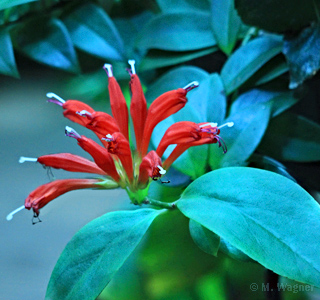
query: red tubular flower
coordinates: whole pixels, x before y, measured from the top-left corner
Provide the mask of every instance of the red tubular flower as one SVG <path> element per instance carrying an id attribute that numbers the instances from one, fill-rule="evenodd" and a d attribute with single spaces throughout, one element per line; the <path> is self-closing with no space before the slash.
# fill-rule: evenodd
<path id="1" fill-rule="evenodd" d="M 29 194 L 25 201 L 25 208 L 29 210 L 29 209 L 33 209 L 37 216 L 39 215 L 39 210 L 48 203 L 59 196 L 65 193 L 73 190 L 91 188 L 96 188 L 100 187 L 95 184 L 102 180 L 94 179 L 66 179 L 64 180 L 57 180 L 40 186 Z"/>
<path id="2" fill-rule="evenodd" d="M 120 130 L 116 122 L 113 117 L 106 113 L 102 112 L 95 112 L 90 116 L 88 116 L 89 121 L 86 126 L 89 129 L 102 136 L 104 136 L 108 134 L 120 131 Z"/>
<path id="3" fill-rule="evenodd" d="M 80 156 L 67 153 L 61 153 L 57 154 L 46 155 L 42 156 L 37 159 L 38 162 L 47 167 L 52 167 L 58 169 L 63 169 L 67 171 L 74 172 L 80 172 L 97 174 L 102 175 L 107 175 L 107 173 L 101 169 L 94 163 Z"/>
<path id="4" fill-rule="evenodd" d="M 129 122 L 128 114 L 128 110 L 126 102 L 120 87 L 118 83 L 114 77 L 113 78 L 112 66 L 108 64 L 104 64 L 104 68 L 108 76 L 109 85 L 108 85 L 110 100 L 110 102 L 112 113 L 120 129 L 120 132 L 124 135 L 127 140 L 129 140 L 128 127 L 128 120 Z"/>

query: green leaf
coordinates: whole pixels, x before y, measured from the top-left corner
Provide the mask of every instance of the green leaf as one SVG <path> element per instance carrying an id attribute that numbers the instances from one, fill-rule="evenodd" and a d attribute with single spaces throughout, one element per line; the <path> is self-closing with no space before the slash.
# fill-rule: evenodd
<path id="1" fill-rule="evenodd" d="M 265 170 L 241 167 L 220 169 L 206 174 L 189 185 L 178 201 L 177 206 L 184 215 L 217 234 L 250 257 L 274 272 L 286 277 L 320 287 L 320 263 L 318 249 L 314 245 L 320 244 L 320 206 L 307 192 L 294 182 L 280 175 Z"/>
<path id="2" fill-rule="evenodd" d="M 281 39 L 275 36 L 269 35 L 264 36 L 260 37 L 253 40 L 241 47 L 232 54 L 226 62 L 221 71 L 221 76 L 224 83 L 227 94 L 231 93 L 239 87 L 257 71 L 267 62 L 272 58 L 281 52 L 282 48 L 282 43 Z"/>
<path id="3" fill-rule="evenodd" d="M 288 63 L 290 74 L 290 88 L 295 88 L 308 78 L 314 76 L 320 68 L 320 54 L 319 50 L 320 46 L 320 23 L 307 28 L 302 31 L 299 35 L 295 37 L 291 37 L 287 36 L 284 41 L 283 52 L 285 55 Z"/>
<path id="4" fill-rule="evenodd" d="M 211 8 L 210 7 L 209 1 L 203 0 L 156 0 L 156 1 L 162 12 L 166 13 L 173 12 L 182 12 L 180 11 L 188 12 L 196 10 L 202 10 L 207 11 Z"/>
<path id="5" fill-rule="evenodd" d="M 248 107 L 257 103 L 270 103 L 272 107 L 271 113 L 273 118 L 278 115 L 295 104 L 299 100 L 294 97 L 293 92 L 288 91 L 284 92 L 268 90 L 258 89 L 253 89 L 240 95 L 231 106 L 230 113 L 233 114 L 239 110 L 244 109 Z"/>
<path id="6" fill-rule="evenodd" d="M 220 237 L 211 231 L 201 225 L 197 222 L 191 219 L 189 223 L 189 230 L 192 238 L 197 246 L 203 251 L 211 255 L 216 256 L 218 252 L 220 243 Z"/>
<path id="7" fill-rule="evenodd" d="M 15 6 L 31 2 L 40 1 L 38 0 L 1 0 L 0 5 L 0 10 L 2 10 Z"/>
<path id="8" fill-rule="evenodd" d="M 212 27 L 215 39 L 220 49 L 228 55 L 231 53 L 236 43 L 241 24 L 241 21 L 234 7 L 234 0 L 212 0 L 211 3 L 212 23 Z"/>
<path id="9" fill-rule="evenodd" d="M 220 239 L 220 245 L 219 250 L 221 251 L 230 257 L 237 260 L 242 261 L 250 262 L 254 262 L 252 259 L 240 250 L 235 247 L 225 240 L 221 238 Z M 191 219 L 190 222 L 192 221 Z"/>
<path id="10" fill-rule="evenodd" d="M 156 50 L 156 49 L 148 51 L 147 55 L 143 59 L 139 67 L 139 69 L 143 70 L 147 70 L 159 68 L 174 65 L 180 64 L 191 60 L 200 57 L 210 54 L 218 50 L 218 47 L 211 47 L 200 50 L 192 51 L 184 51 L 180 52 L 176 51 L 168 51 Z"/>
<path id="11" fill-rule="evenodd" d="M 260 142 L 267 128 L 270 116 L 271 109 L 271 105 L 267 103 L 262 104 L 258 103 L 241 110 L 239 110 L 229 116 L 224 122 L 233 122 L 234 126 L 230 128 L 228 127 L 223 127 L 219 135 L 225 142 L 228 150 L 224 155 L 223 151 L 216 144 L 210 145 L 209 163 L 211 168 L 215 169 L 223 167 L 243 165 L 245 162 L 255 150 Z"/>
<path id="12" fill-rule="evenodd" d="M 2 29 L 1 31 L 0 29 L 0 43 L 1 47 L 0 58 L 0 73 L 6 75 L 12 76 L 18 78 L 19 76 L 15 60 L 14 55 L 11 39 L 9 34 L 6 29 Z"/>
<path id="13" fill-rule="evenodd" d="M 82 5 L 68 15 L 63 21 L 67 28 L 70 34 L 70 36 L 75 46 L 88 53 L 103 59 L 119 60 L 123 60 L 124 46 L 121 38 L 117 30 L 112 21 L 102 8 L 92 3 L 87 3 Z"/>
<path id="14" fill-rule="evenodd" d="M 25 55 L 36 61 L 52 67 L 75 73 L 79 72 L 79 67 L 75 51 L 67 30 L 62 22 L 57 19 L 49 19 L 46 17 L 39 17 L 41 18 L 34 19 L 22 25 L 13 31 L 13 37 L 14 45 Z"/>
<path id="15" fill-rule="evenodd" d="M 137 39 L 136 46 L 140 49 L 157 49 L 171 51 L 188 51 L 197 50 L 214 46 L 216 43 L 213 37 L 210 25 L 210 15 L 211 14 L 199 11 L 190 12 L 161 14 L 154 17 L 141 31 Z"/>
<path id="16" fill-rule="evenodd" d="M 290 113 L 285 113 L 272 120 L 265 135 L 259 147 L 259 151 L 269 156 L 271 156 L 279 160 L 290 161 L 305 162 L 320 161 L 320 125 L 309 120 L 301 116 Z"/>
<path id="17" fill-rule="evenodd" d="M 87 299 L 86 300 L 95 299 L 109 282 L 139 243 L 154 219 L 166 210 L 143 209 L 139 209 L 134 211 L 125 211 L 108 213 L 94 220 L 81 229 L 71 240 L 67 245 L 60 257 L 53 271 L 47 290 L 46 299 L 55 300 Z"/>
<path id="18" fill-rule="evenodd" d="M 296 31 L 309 25 L 313 21 L 318 20 L 317 13 L 320 8 L 320 0 L 308 0 L 304 1 L 300 0 L 261 0 L 258 2 L 254 0 L 235 0 L 235 5 L 241 18 L 244 23 L 264 29 L 268 31 L 282 33 L 287 31 L 291 32 Z"/>

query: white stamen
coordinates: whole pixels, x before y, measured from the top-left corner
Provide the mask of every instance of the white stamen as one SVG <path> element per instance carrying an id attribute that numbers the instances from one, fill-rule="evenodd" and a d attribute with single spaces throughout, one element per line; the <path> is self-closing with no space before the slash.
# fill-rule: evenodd
<path id="1" fill-rule="evenodd" d="M 19 159 L 19 163 L 23 163 L 27 161 L 30 162 L 37 162 L 37 158 L 23 157 L 22 155 Z"/>
<path id="2" fill-rule="evenodd" d="M 199 82 L 198 81 L 194 81 L 190 83 L 183 88 L 184 89 L 188 91 L 193 89 L 199 86 Z"/>
<path id="3" fill-rule="evenodd" d="M 84 117 L 87 115 L 91 116 L 92 114 L 89 112 L 85 110 L 81 110 L 83 111 L 77 112 L 75 113 L 81 116 L 85 116 Z"/>
<path id="4" fill-rule="evenodd" d="M 130 63 L 131 69 L 132 74 L 136 74 L 135 67 L 135 60 L 128 60 L 129 65 Z"/>
<path id="5" fill-rule="evenodd" d="M 234 122 L 228 122 L 224 124 L 219 126 L 218 128 L 220 129 L 221 128 L 226 126 L 229 127 L 233 127 L 234 126 Z"/>
<path id="6" fill-rule="evenodd" d="M 26 208 L 25 207 L 24 205 L 16 209 L 10 213 L 6 216 L 6 220 L 8 221 L 12 220 L 13 216 L 13 215 L 22 210 Z"/>
<path id="7" fill-rule="evenodd" d="M 112 66 L 111 64 L 104 64 L 104 67 L 103 67 L 107 73 L 108 77 L 113 77 L 113 73 Z"/>
<path id="8" fill-rule="evenodd" d="M 157 166 L 160 171 L 158 172 L 162 175 L 166 174 L 166 170 L 164 169 L 159 165 Z"/>
<path id="9" fill-rule="evenodd" d="M 200 128 L 208 126 L 215 127 L 217 127 L 218 123 L 208 122 L 210 123 L 206 123 L 198 126 L 200 127 Z"/>
<path id="10" fill-rule="evenodd" d="M 66 101 L 57 95 L 53 93 L 48 93 L 45 95 L 49 98 L 52 98 L 57 100 L 62 103 L 65 103 Z"/>
<path id="11" fill-rule="evenodd" d="M 107 138 L 101 138 L 101 140 L 106 140 L 104 141 L 110 142 L 114 139 L 113 138 L 111 134 L 107 134 L 106 137 Z"/>

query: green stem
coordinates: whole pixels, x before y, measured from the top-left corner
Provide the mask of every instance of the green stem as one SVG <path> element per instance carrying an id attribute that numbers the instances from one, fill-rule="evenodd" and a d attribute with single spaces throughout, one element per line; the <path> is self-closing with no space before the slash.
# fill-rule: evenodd
<path id="1" fill-rule="evenodd" d="M 141 203 L 145 204 L 149 204 L 157 207 L 171 209 L 175 209 L 176 207 L 176 206 L 175 202 L 170 203 L 164 202 L 163 202 L 156 200 L 148 198 L 147 198 Z"/>

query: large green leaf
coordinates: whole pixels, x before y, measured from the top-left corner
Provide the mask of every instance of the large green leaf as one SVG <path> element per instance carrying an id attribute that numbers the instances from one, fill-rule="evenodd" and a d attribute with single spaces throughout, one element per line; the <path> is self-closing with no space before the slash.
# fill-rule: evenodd
<path id="1" fill-rule="evenodd" d="M 290 161 L 305 162 L 320 161 L 320 125 L 309 120 L 301 116 L 290 113 L 285 113 L 272 120 L 269 127 L 259 147 L 259 151 L 265 154 L 280 160 Z"/>
<path id="2" fill-rule="evenodd" d="M 210 8 L 210 4 L 208 0 L 156 0 L 156 1 L 162 12 L 166 13 L 171 12 L 182 12 L 180 11 L 188 12 L 196 10 L 201 10 L 208 11 Z"/>
<path id="3" fill-rule="evenodd" d="M 0 5 L 0 10 L 2 10 L 15 6 L 31 2 L 40 1 L 38 0 L 1 0 Z"/>
<path id="4" fill-rule="evenodd" d="M 216 44 L 210 26 L 210 14 L 205 12 L 197 11 L 190 12 L 161 14 L 153 18 L 141 31 L 138 37 L 136 45 L 141 49 L 157 49 L 171 51 L 188 51 L 201 49 L 211 47 Z"/>
<path id="5" fill-rule="evenodd" d="M 241 24 L 241 21 L 234 7 L 234 0 L 212 0 L 211 3 L 212 23 L 212 27 L 215 39 L 220 49 L 228 55 L 231 53 L 236 43 Z"/>
<path id="6" fill-rule="evenodd" d="M 230 110 L 231 114 L 235 113 L 239 110 L 246 108 L 257 103 L 270 103 L 272 106 L 272 111 L 271 113 L 273 117 L 278 115 L 295 104 L 298 100 L 294 97 L 293 93 L 289 91 L 285 92 L 274 91 L 272 90 L 254 89 L 240 95 L 232 105 Z"/>
<path id="7" fill-rule="evenodd" d="M 88 53 L 104 59 L 118 60 L 122 60 L 124 49 L 122 40 L 117 30 L 112 21 L 102 8 L 92 3 L 86 3 L 69 14 L 63 21 L 67 28 L 70 34 L 70 36 L 75 46 Z"/>
<path id="8" fill-rule="evenodd" d="M 17 28 L 13 33 L 13 40 L 16 47 L 24 54 L 34 60 L 52 67 L 75 73 L 79 72 L 79 67 L 75 51 L 67 29 L 61 21 L 57 19 L 49 19 L 46 17 L 39 17 L 41 18 L 34 19 Z"/>
<path id="9" fill-rule="evenodd" d="M 315 75 L 320 68 L 320 22 L 312 26 L 305 29 L 296 37 L 291 37 L 289 36 L 285 37 L 283 51 L 287 59 L 290 72 L 290 88 L 295 88 L 299 85 L 306 79 Z"/>
<path id="10" fill-rule="evenodd" d="M 270 31 L 282 33 L 285 32 L 293 32 L 309 25 L 313 21 L 318 20 L 317 13 L 320 8 L 320 0 L 262 0 L 258 1 L 254 0 L 235 0 L 236 8 L 244 23 Z"/>
<path id="11" fill-rule="evenodd" d="M 125 211 L 108 213 L 103 216 L 96 219 L 85 226 L 75 235 L 67 245 L 60 257 L 51 276 L 47 291 L 46 298 L 49 300 L 94 299 L 98 296 L 139 243 L 154 219 L 166 210 L 143 209 L 139 209 L 134 211 Z"/>
<path id="12" fill-rule="evenodd" d="M 227 94 L 231 93 L 239 87 L 257 71 L 267 62 L 272 58 L 281 52 L 282 48 L 282 41 L 279 37 L 271 35 L 267 35 L 260 37 L 253 40 L 241 47 L 231 55 L 223 67 L 221 71 L 221 76 L 224 83 Z"/>
<path id="13" fill-rule="evenodd" d="M 228 241 L 234 246 L 267 268 L 283 276 L 320 287 L 320 267 L 319 252 L 317 246 L 320 242 L 320 206 L 308 193 L 297 184 L 283 176 L 264 170 L 242 167 L 220 169 L 206 174 L 189 185 L 177 203 L 178 208 L 189 218 L 199 223 Z"/>
<path id="14" fill-rule="evenodd" d="M 0 58 L 0 73 L 6 75 L 12 76 L 18 78 L 19 76 L 15 61 L 13 49 L 10 36 L 8 32 L 4 29 L 3 29 L 1 30 L 0 31 L 0 43 L 1 47 Z"/>
<path id="15" fill-rule="evenodd" d="M 271 105 L 268 103 L 258 103 L 241 110 L 238 110 L 227 118 L 225 122 L 233 122 L 234 126 L 230 128 L 228 127 L 223 127 L 219 135 L 225 142 L 228 150 L 224 155 L 223 151 L 214 144 L 210 146 L 209 164 L 212 169 L 216 169 L 222 167 L 245 165 L 245 162 L 255 150 L 260 142 L 267 128 L 271 111 Z"/>

